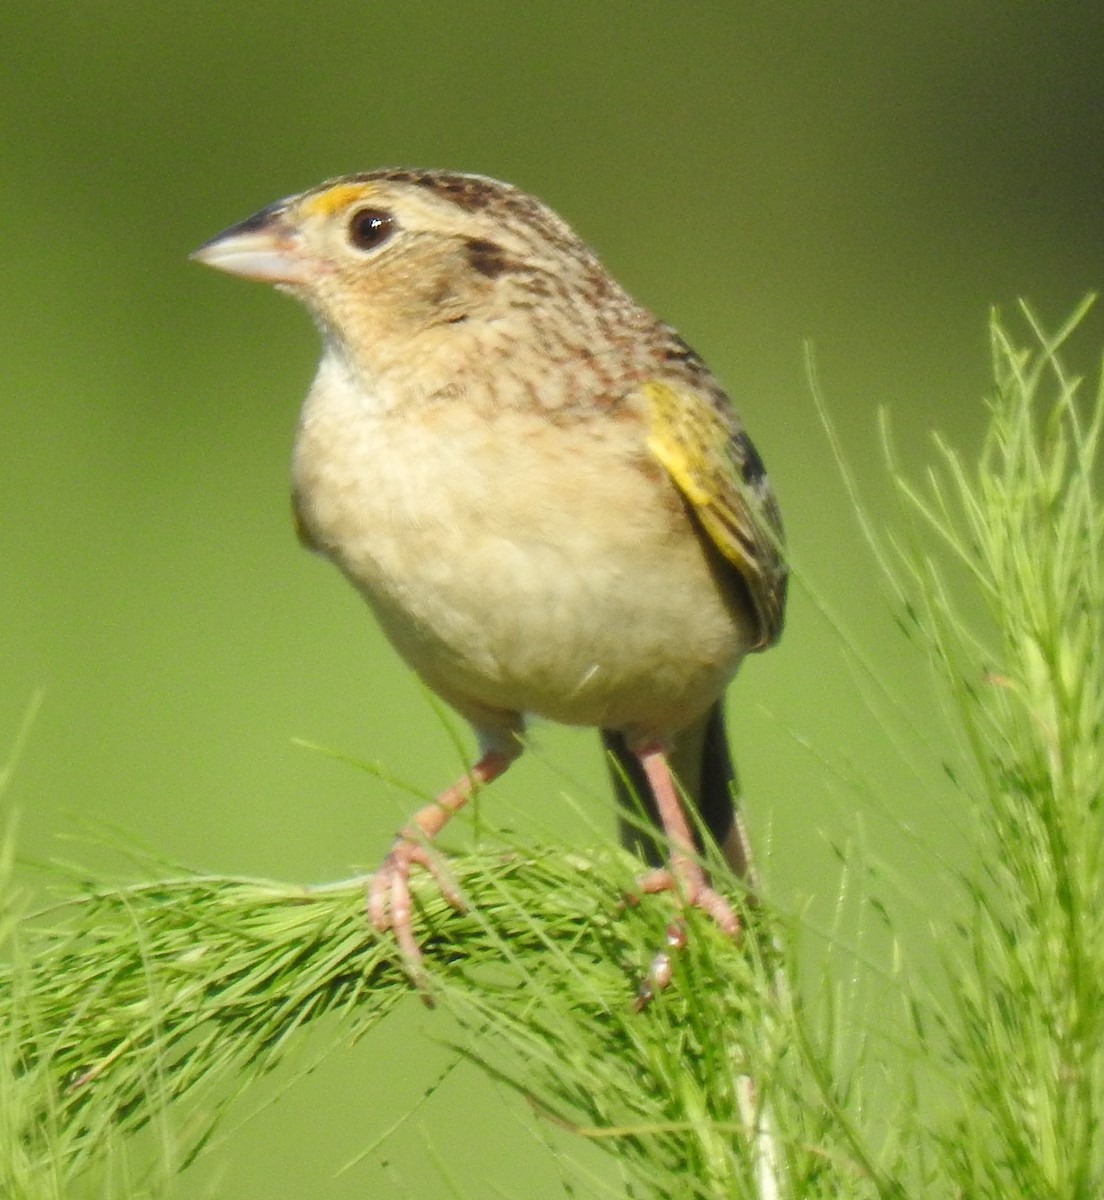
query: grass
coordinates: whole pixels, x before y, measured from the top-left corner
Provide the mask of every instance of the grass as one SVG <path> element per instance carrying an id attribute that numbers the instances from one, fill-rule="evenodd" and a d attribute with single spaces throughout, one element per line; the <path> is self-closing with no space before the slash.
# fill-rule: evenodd
<path id="1" fill-rule="evenodd" d="M 1056 337 L 1048 337 L 1026 313 L 1039 348 L 1030 354 L 1014 346 L 999 323 L 993 323 L 995 382 L 988 433 L 978 466 L 970 468 L 951 447 L 938 443 L 940 465 L 923 492 L 904 488 L 915 510 L 936 538 L 937 555 L 906 555 L 905 591 L 921 597 L 914 618 L 938 657 L 968 750 L 981 867 L 975 877 L 961 880 L 963 914 L 948 967 L 957 986 L 942 1018 L 946 1067 L 956 1086 L 956 1102 L 938 1136 L 951 1184 L 961 1195 L 1072 1198 L 1104 1195 L 1104 701 L 1104 517 L 1099 498 L 1104 382 L 1088 405 L 1078 405 L 1078 382 L 1065 374 L 1057 351 L 1084 311 L 1084 306 Z M 958 618 L 950 577 L 941 560 L 953 563 L 984 602 L 991 628 L 983 641 Z"/>
<path id="2" fill-rule="evenodd" d="M 971 867 L 939 881 L 953 896 L 957 921 L 940 931 L 945 986 L 892 981 L 913 1030 L 905 1052 L 887 1066 L 848 991 L 802 979 L 795 947 L 801 924 L 766 904 L 745 915 L 745 936 L 736 946 L 693 913 L 671 985 L 638 1013 L 633 993 L 672 916 L 667 897 L 621 907 L 637 865 L 620 851 L 602 849 L 585 856 L 508 842 L 453 862 L 470 909 L 457 914 L 420 882 L 416 899 L 435 1000 L 459 1022 L 458 1052 L 519 1093 L 548 1124 L 610 1152 L 619 1166 L 617 1185 L 579 1174 L 565 1194 L 810 1200 L 849 1197 L 1094 1198 L 1104 1194 L 1104 821 L 1104 516 L 1097 496 L 1104 388 L 1083 402 L 1057 354 L 1084 309 L 1054 338 L 1027 317 L 1032 349 L 1020 349 L 993 319 L 994 384 L 987 441 L 975 462 L 936 439 L 933 468 L 918 485 L 894 471 L 908 517 L 879 550 L 903 620 L 941 679 L 961 746 L 945 748 L 972 841 Z M 302 1051 L 311 1027 L 342 1043 L 385 1020 L 409 990 L 386 939 L 376 939 L 363 922 L 363 880 L 312 888 L 188 873 L 150 859 L 139 863 L 140 882 L 117 885 L 50 867 L 59 900 L 45 912 L 27 913 L 12 888 L 10 837 L 0 861 L 0 932 L 8 949 L 0 983 L 0 1194 L 22 1200 L 75 1196 L 157 1197 L 205 1145 L 238 1094 Z M 144 1137 L 146 1168 L 132 1166 Z"/>

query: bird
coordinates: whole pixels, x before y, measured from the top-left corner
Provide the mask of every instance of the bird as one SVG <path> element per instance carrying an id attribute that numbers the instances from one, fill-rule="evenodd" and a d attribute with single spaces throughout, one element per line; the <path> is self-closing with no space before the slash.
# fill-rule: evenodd
<path id="1" fill-rule="evenodd" d="M 630 296 L 566 222 L 534 195 L 488 176 L 442 170 L 382 168 L 332 179 L 271 204 L 201 244 L 192 257 L 225 272 L 273 284 L 305 304 L 320 332 L 323 351 L 296 430 L 291 470 L 294 520 L 302 543 L 332 561 L 366 600 L 386 637 L 408 666 L 472 727 L 479 750 L 473 766 L 404 824 L 368 886 L 367 915 L 378 931 L 392 930 L 404 965 L 417 977 L 423 957 L 413 927 L 410 876 L 415 866 L 429 870 L 451 905 L 464 902 L 432 840 L 475 791 L 502 774 L 523 750 L 526 722 L 534 718 L 600 730 L 621 810 L 621 837 L 651 865 L 638 881 L 641 892 L 670 891 L 736 937 L 739 918 L 702 866 L 702 827 L 717 844 L 736 875 L 752 880 L 747 837 L 734 805 L 735 777 L 724 721 L 724 693 L 745 656 L 776 644 L 783 629 L 787 576 L 780 511 L 767 471 L 731 399 L 700 356 L 673 329 Z"/>

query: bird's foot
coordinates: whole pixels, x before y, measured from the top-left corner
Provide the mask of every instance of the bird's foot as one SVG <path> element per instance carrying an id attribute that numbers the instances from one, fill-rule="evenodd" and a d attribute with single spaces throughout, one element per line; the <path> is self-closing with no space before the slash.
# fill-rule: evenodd
<path id="1" fill-rule="evenodd" d="M 662 742 L 650 742 L 636 747 L 634 751 L 647 778 L 655 802 L 659 821 L 670 844 L 669 868 L 649 871 L 637 881 L 637 890 L 646 894 L 673 890 L 684 905 L 701 909 L 731 938 L 739 936 L 740 923 L 729 902 L 711 886 L 699 861 L 688 821 L 671 771 L 666 748 Z M 642 1008 L 670 980 L 672 965 L 671 952 L 685 944 L 685 931 L 680 924 L 668 927 L 667 947 L 656 955 L 638 991 L 636 1009 Z"/>
<path id="2" fill-rule="evenodd" d="M 444 898 L 458 911 L 466 907 L 457 886 L 440 856 L 430 849 L 428 843 L 443 828 L 450 816 L 461 808 L 478 785 L 489 782 L 502 773 L 517 754 L 517 750 L 488 749 L 469 773 L 414 814 L 409 824 L 402 831 L 367 886 L 367 917 L 380 933 L 389 929 L 394 933 L 404 968 L 421 992 L 424 1001 L 430 1005 L 422 953 L 413 932 L 410 872 L 414 865 L 421 866 L 433 876 Z"/>
<path id="3" fill-rule="evenodd" d="M 741 931 L 739 919 L 728 901 L 706 881 L 705 872 L 695 863 L 684 860 L 673 863 L 671 868 L 655 869 L 638 878 L 635 889 L 641 894 L 655 894 L 671 890 L 681 897 L 685 905 L 699 908 L 709 916 L 727 936 L 736 939 Z M 648 1005 L 658 992 L 667 986 L 673 974 L 674 957 L 687 943 L 686 927 L 681 919 L 669 923 L 665 932 L 665 947 L 655 955 L 639 985 L 633 1007 L 638 1012 Z M 634 904 L 639 897 L 634 895 L 626 899 Z"/>
<path id="4" fill-rule="evenodd" d="M 677 867 L 657 869 L 647 872 L 637 880 L 636 887 L 642 894 L 653 894 L 670 891 L 681 897 L 685 905 L 698 908 L 710 916 L 722 931 L 734 939 L 739 936 L 740 928 L 739 918 L 726 898 L 708 884 L 703 870 L 694 863 L 684 862 Z"/>
<path id="5" fill-rule="evenodd" d="M 426 999 L 426 978 L 422 963 L 423 956 L 413 930 L 410 873 L 414 865 L 420 865 L 433 876 L 444 898 L 456 909 L 462 911 L 465 906 L 457 886 L 442 859 L 423 844 L 404 834 L 399 837 L 369 882 L 367 889 L 367 915 L 372 925 L 381 932 L 390 929 L 394 934 L 405 970 Z"/>

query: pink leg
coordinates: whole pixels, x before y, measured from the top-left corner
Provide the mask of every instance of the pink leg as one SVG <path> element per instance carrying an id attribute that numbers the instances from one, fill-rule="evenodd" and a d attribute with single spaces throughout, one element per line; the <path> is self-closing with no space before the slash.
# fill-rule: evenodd
<path id="1" fill-rule="evenodd" d="M 515 756 L 500 750 L 490 750 L 485 753 L 468 774 L 415 813 L 411 821 L 402 829 L 390 851 L 372 878 L 368 890 L 368 916 L 374 926 L 381 931 L 392 928 L 403 959 L 413 976 L 419 975 L 422 956 L 412 929 L 409 877 L 413 864 L 421 865 L 433 875 L 447 901 L 458 909 L 464 906 L 455 884 L 438 856 L 431 854 L 427 845 L 466 802 L 478 786 L 490 782 L 504 772 Z"/>
<path id="2" fill-rule="evenodd" d="M 709 915 L 724 932 L 733 937 L 739 934 L 739 920 L 726 899 L 708 884 L 704 871 L 697 859 L 693 838 L 667 759 L 666 751 L 660 744 L 652 743 L 640 747 L 636 753 L 649 782 L 661 822 L 670 844 L 669 869 L 649 872 L 638 882 L 641 890 L 648 893 L 671 890 L 680 894 L 686 904 L 700 908 Z"/>

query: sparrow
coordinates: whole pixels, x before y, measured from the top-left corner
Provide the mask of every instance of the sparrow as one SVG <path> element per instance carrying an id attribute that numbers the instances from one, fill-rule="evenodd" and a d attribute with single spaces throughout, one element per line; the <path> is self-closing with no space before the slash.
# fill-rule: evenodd
<path id="1" fill-rule="evenodd" d="M 473 729 L 479 754 L 470 771 L 417 811 L 401 831 L 369 884 L 368 915 L 378 930 L 392 929 L 407 969 L 416 974 L 422 957 L 412 925 L 410 874 L 415 864 L 430 870 L 450 903 L 463 902 L 431 840 L 477 788 L 501 775 L 521 752 L 527 717 L 599 729 L 623 811 L 622 838 L 654 865 L 638 883 L 645 892 L 671 890 L 735 937 L 737 916 L 702 868 L 699 829 L 709 832 L 738 876 L 751 879 L 748 843 L 734 806 L 735 775 L 724 728 L 723 695 L 745 655 L 773 646 L 782 632 L 787 580 L 779 511 L 767 472 L 733 404 L 706 364 L 677 333 L 632 298 L 564 221 L 533 195 L 489 177 L 445 171 L 387 168 L 336 178 L 272 204 L 202 244 L 192 257 L 229 273 L 271 283 L 305 303 L 322 336 L 322 356 L 299 419 L 292 463 L 293 510 L 301 541 L 333 562 L 363 596 L 398 655 Z M 642 807 L 657 833 L 632 814 Z"/>

